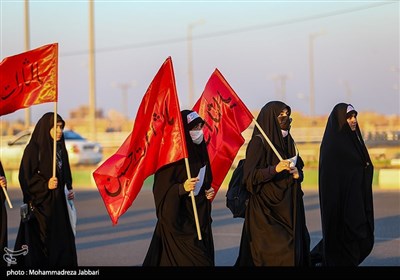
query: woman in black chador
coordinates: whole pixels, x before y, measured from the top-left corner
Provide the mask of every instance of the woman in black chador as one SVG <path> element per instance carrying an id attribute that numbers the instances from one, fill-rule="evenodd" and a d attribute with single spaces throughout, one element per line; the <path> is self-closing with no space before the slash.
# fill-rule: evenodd
<path id="1" fill-rule="evenodd" d="M 7 246 L 8 241 L 7 226 L 7 211 L 5 205 L 6 196 L 2 188 L 7 189 L 7 181 L 5 175 L 5 174 L 1 161 L 0 162 L 0 216 L 1 220 L 0 225 L 0 267 L 4 266 L 8 265 L 7 264 L 3 259 L 2 257 L 5 251 L 4 250 Z"/>
<path id="2" fill-rule="evenodd" d="M 281 101 L 273 101 L 266 104 L 261 110 L 257 118 L 258 123 L 283 159 L 281 162 L 270 146 L 260 133 L 259 129 L 255 127 L 246 151 L 246 159 L 244 167 L 244 179 L 250 196 L 245 215 L 245 220 L 243 226 L 239 255 L 235 265 L 240 266 L 310 266 L 310 239 L 306 224 L 301 183 L 303 179 L 303 170 L 304 163 L 299 155 L 294 141 L 290 133 L 291 113 L 290 107 Z"/>
<path id="3" fill-rule="evenodd" d="M 357 113 L 351 104 L 339 103 L 333 109 L 328 119 L 320 149 L 319 170 L 319 192 L 322 227 L 322 239 L 311 252 L 314 265 L 333 266 L 358 266 L 370 253 L 374 244 L 374 222 L 372 188 L 373 166 L 361 134 L 357 121 Z"/>
<path id="4" fill-rule="evenodd" d="M 19 180 L 23 195 L 24 203 L 32 204 L 34 208 L 34 217 L 27 222 L 21 220 L 14 251 L 24 249 L 23 245 L 28 245 L 28 254 L 18 256 L 16 265 L 30 267 L 77 267 L 77 257 L 74 234 L 70 223 L 65 192 L 65 184 L 69 190 L 68 199 L 73 199 L 74 195 L 72 188 L 72 179 L 69 161 L 63 134 L 64 121 L 58 114 L 56 126 L 54 123 L 54 113 L 45 113 L 36 125 L 29 142 L 24 151 L 19 172 Z M 55 128 L 57 141 L 56 177 L 53 177 L 53 132 Z"/>
<path id="5" fill-rule="evenodd" d="M 212 231 L 211 200 L 214 195 L 214 190 L 211 186 L 212 178 L 211 169 L 206 145 L 204 140 L 202 128 L 204 122 L 195 111 L 185 110 L 181 112 L 183 121 L 191 175 L 192 179 L 188 179 L 184 158 L 178 161 L 162 167 L 155 173 L 153 189 L 157 218 L 157 222 L 154 232 L 143 266 L 214 266 L 214 247 Z M 195 183 L 203 181 L 195 198 L 202 240 L 198 238 L 193 209 L 192 200 L 189 194 L 192 189 L 196 195 Z M 201 168 L 205 168 L 204 176 L 197 177 Z"/>

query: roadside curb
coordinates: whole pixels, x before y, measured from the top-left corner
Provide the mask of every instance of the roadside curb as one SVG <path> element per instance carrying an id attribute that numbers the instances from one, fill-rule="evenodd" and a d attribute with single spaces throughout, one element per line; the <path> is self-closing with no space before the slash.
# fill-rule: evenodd
<path id="1" fill-rule="evenodd" d="M 383 168 L 376 171 L 373 188 L 375 190 L 400 190 L 400 168 L 392 169 Z M 6 173 L 9 188 L 19 188 L 19 182 L 18 178 L 19 170 L 13 170 Z M 83 189 L 98 189 L 94 181 L 93 177 L 90 177 L 90 182 L 85 183 L 83 182 L 78 183 L 78 182 L 74 184 L 74 188 L 78 190 Z M 318 190 L 318 184 L 306 184 L 305 185 L 303 181 L 302 188 L 304 190 Z M 220 191 L 228 188 L 227 181 L 226 179 L 221 186 Z"/>
<path id="2" fill-rule="evenodd" d="M 400 190 L 400 169 L 381 169 L 379 170 L 378 179 L 378 184 L 380 189 L 391 190 Z"/>

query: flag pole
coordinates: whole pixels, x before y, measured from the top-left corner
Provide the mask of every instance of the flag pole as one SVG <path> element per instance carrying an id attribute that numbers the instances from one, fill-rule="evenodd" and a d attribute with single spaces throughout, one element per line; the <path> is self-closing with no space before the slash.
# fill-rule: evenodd
<path id="1" fill-rule="evenodd" d="M 57 102 L 54 102 L 54 119 L 53 136 L 53 166 L 52 164 L 53 177 L 56 177 L 56 144 L 57 140 L 56 138 L 57 132 L 56 134 L 57 126 Z"/>
<path id="2" fill-rule="evenodd" d="M 14 208 L 13 207 L 10 200 L 7 192 L 5 188 L 2 187 L 4 193 L 7 201 L 10 208 Z"/>
<path id="3" fill-rule="evenodd" d="M 261 127 L 258 123 L 254 117 L 253 120 L 254 123 L 260 131 L 263 136 L 266 140 L 271 148 L 274 152 L 280 161 L 284 160 L 283 159 L 270 140 Z"/>
<path id="4" fill-rule="evenodd" d="M 196 227 L 198 235 L 198 239 L 201 240 L 203 240 L 202 239 L 199 222 L 198 217 L 197 210 L 194 193 L 193 190 L 191 190 L 189 196 L 191 196 L 191 197 L 193 208 L 194 215 L 195 219 Z M 185 158 L 185 162 L 188 179 L 192 178 L 191 177 L 189 165 L 188 158 Z"/>

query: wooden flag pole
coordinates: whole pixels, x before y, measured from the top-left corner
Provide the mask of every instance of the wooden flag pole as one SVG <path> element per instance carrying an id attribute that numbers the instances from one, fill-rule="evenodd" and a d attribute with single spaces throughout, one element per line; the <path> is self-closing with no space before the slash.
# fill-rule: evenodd
<path id="1" fill-rule="evenodd" d="M 265 138 L 269 145 L 272 149 L 280 161 L 284 160 L 283 159 L 270 140 L 261 127 L 257 122 L 255 118 L 253 118 L 253 121 L 254 123 L 260 131 L 264 138 Z"/>
<path id="2" fill-rule="evenodd" d="M 201 234 L 199 222 L 198 217 L 197 210 L 194 193 L 193 190 L 191 190 L 189 196 L 191 196 L 191 197 L 193 208 L 194 215 L 195 219 L 196 227 L 198 235 L 198 239 L 201 240 L 202 240 L 202 236 Z M 191 177 L 189 165 L 188 158 L 185 158 L 185 162 L 188 179 L 192 178 Z"/>
<path id="3" fill-rule="evenodd" d="M 2 188 L 5 195 L 7 201 L 10 208 L 14 208 L 13 207 L 9 198 L 6 188 L 0 187 Z"/>
<path id="4" fill-rule="evenodd" d="M 53 177 L 56 177 L 56 154 L 57 130 L 57 102 L 54 102 L 54 119 L 53 136 L 53 166 L 52 164 Z"/>

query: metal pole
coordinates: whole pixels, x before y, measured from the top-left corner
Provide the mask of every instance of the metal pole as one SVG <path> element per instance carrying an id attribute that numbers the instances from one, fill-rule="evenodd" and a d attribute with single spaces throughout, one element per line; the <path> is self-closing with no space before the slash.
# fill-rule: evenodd
<path id="1" fill-rule="evenodd" d="M 310 104 L 310 115 L 312 118 L 315 114 L 315 89 L 314 68 L 314 42 L 315 38 L 324 34 L 325 34 L 325 31 L 321 31 L 319 32 L 310 34 L 309 37 L 309 60 L 310 90 L 310 94 L 309 98 Z"/>
<path id="2" fill-rule="evenodd" d="M 273 80 L 275 84 L 277 97 L 281 99 L 284 102 L 286 102 L 286 81 L 288 80 L 289 76 L 285 74 L 280 74 L 272 77 L 272 81 Z"/>
<path id="3" fill-rule="evenodd" d="M 137 83 L 135 79 L 134 81 L 133 81 L 129 83 L 118 83 L 114 82 L 112 83 L 112 87 L 121 89 L 122 97 L 122 111 L 125 118 L 129 119 L 128 110 L 128 92 L 129 88 L 133 88 L 136 87 Z"/>
<path id="4" fill-rule="evenodd" d="M 118 84 L 117 87 L 121 89 L 122 93 L 122 99 L 123 105 L 122 103 L 123 113 L 125 118 L 129 119 L 128 114 L 128 98 L 127 94 L 128 90 L 131 86 L 130 84 L 125 83 L 123 84 Z"/>
<path id="5" fill-rule="evenodd" d="M 127 120 L 128 118 L 128 109 L 127 104 L 128 106 L 127 101 L 128 103 L 127 92 L 129 87 L 128 86 L 124 86 L 123 88 L 122 86 L 122 94 L 123 106 L 123 110 L 124 116 Z"/>
<path id="6" fill-rule="evenodd" d="M 90 129 L 92 138 L 95 142 L 97 137 L 96 134 L 96 116 L 95 81 L 95 52 L 94 29 L 94 0 L 89 0 L 89 111 Z"/>
<path id="7" fill-rule="evenodd" d="M 348 81 L 346 79 L 344 82 L 344 85 L 346 93 L 346 101 L 347 103 L 351 103 L 351 97 L 352 93 L 351 88 Z"/>
<path id="8" fill-rule="evenodd" d="M 192 107 L 194 104 L 194 94 L 193 75 L 193 64 L 192 45 L 192 30 L 193 26 L 191 23 L 188 27 L 187 33 L 188 47 L 188 73 L 189 93 L 189 101 L 188 108 Z"/>
<path id="9" fill-rule="evenodd" d="M 189 93 L 189 104 L 188 108 L 192 107 L 194 104 L 194 88 L 193 67 L 193 60 L 192 39 L 192 31 L 195 26 L 204 23 L 204 20 L 199 20 L 188 25 L 187 33 L 188 51 L 188 73 Z"/>
<path id="10" fill-rule="evenodd" d="M 25 28 L 25 51 L 29 51 L 30 49 L 30 34 L 29 15 L 29 0 L 25 0 L 24 4 L 24 8 Z M 31 124 L 31 109 L 29 106 L 27 109 L 26 107 L 24 111 L 25 113 L 25 128 L 29 128 L 29 127 Z"/>
<path id="11" fill-rule="evenodd" d="M 313 43 L 315 36 L 315 34 L 311 34 L 309 37 L 309 65 L 310 85 L 310 94 L 309 98 L 310 104 L 310 115 L 312 118 L 315 114 L 315 101 L 314 78 L 314 62 L 313 51 L 314 53 Z"/>

